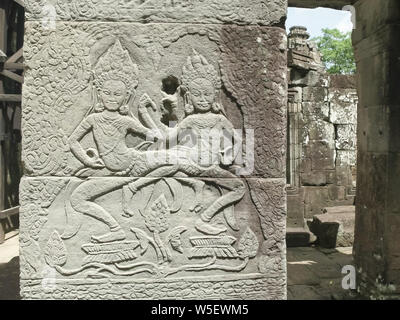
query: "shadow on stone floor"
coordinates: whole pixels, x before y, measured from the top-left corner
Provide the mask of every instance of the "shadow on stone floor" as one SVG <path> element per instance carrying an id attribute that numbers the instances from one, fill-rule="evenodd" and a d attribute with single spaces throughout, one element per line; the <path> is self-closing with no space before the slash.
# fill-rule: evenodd
<path id="1" fill-rule="evenodd" d="M 332 249 L 324 249 L 316 247 L 300 247 L 296 248 L 287 248 L 288 293 L 288 300 L 341 300 L 354 299 L 353 291 L 342 289 L 342 280 L 345 275 L 342 272 L 342 268 L 347 265 L 353 265 L 352 249 L 351 247 Z"/>
<path id="2" fill-rule="evenodd" d="M 0 300 L 16 300 L 20 299 L 19 288 L 19 257 L 13 257 L 8 263 L 4 263 L 0 264 Z"/>

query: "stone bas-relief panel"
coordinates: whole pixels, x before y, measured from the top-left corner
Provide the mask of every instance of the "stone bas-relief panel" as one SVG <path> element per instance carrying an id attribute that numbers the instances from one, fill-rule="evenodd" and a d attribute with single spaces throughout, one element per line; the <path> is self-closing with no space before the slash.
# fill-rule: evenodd
<path id="1" fill-rule="evenodd" d="M 116 177 L 78 178 L 32 177 L 23 179 L 20 192 L 21 208 L 21 295 L 27 298 L 106 298 L 120 299 L 161 298 L 205 298 L 283 299 L 286 294 L 285 236 L 286 204 L 284 179 L 222 179 L 182 177 L 160 178 L 144 178 Z M 233 197 L 228 188 L 239 186 L 234 192 L 236 199 L 231 204 L 223 205 L 225 199 Z"/>
<path id="2" fill-rule="evenodd" d="M 154 24 L 143 25 L 130 23 L 75 23 L 57 22 L 55 31 L 45 27 L 40 22 L 27 22 L 24 56 L 27 67 L 23 92 L 23 159 L 26 175 L 35 176 L 171 176 L 180 171 L 189 176 L 232 177 L 226 167 L 243 167 L 242 174 L 270 178 L 281 178 L 285 176 L 286 106 L 286 42 L 284 30 L 275 27 L 214 25 Z M 179 157 L 190 158 L 179 145 L 171 151 L 160 145 L 160 137 L 150 132 L 153 128 L 162 132 L 162 137 L 181 137 L 187 128 L 196 134 L 192 147 L 210 143 L 200 138 L 201 130 L 225 130 L 234 137 L 234 143 L 239 149 L 231 148 L 236 159 L 243 159 L 240 163 L 227 162 L 222 170 L 218 159 L 208 159 L 206 164 L 192 163 L 183 166 L 165 167 L 180 149 Z M 157 143 L 148 142 L 147 135 L 159 138 Z M 229 152 L 222 148 L 216 154 L 221 156 Z M 152 154 L 156 160 L 151 162 L 147 156 Z M 161 149 L 161 156 L 152 152 Z M 239 134 L 233 135 L 234 129 L 239 129 Z"/>
<path id="3" fill-rule="evenodd" d="M 285 235 L 286 206 L 285 189 L 286 94 L 286 47 L 284 30 L 274 27 L 190 24 L 157 24 L 74 22 L 57 22 L 54 31 L 37 22 L 27 22 L 24 59 L 27 66 L 23 95 L 23 158 L 26 176 L 21 185 L 21 293 L 24 298 L 227 298 L 282 299 L 286 296 Z"/>
<path id="4" fill-rule="evenodd" d="M 119 0 L 57 0 L 53 1 L 41 0 L 24 0 L 28 20 L 63 20 L 68 21 L 72 20 L 91 21 L 122 21 L 147 23 L 151 22 L 206 23 L 226 23 L 272 25 L 279 24 L 286 15 L 287 0 L 255 0 L 251 1 L 239 0 Z"/>

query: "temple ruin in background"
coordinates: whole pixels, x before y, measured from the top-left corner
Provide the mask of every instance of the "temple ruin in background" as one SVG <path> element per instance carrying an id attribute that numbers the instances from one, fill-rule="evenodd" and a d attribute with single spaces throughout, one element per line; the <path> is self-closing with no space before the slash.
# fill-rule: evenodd
<path id="1" fill-rule="evenodd" d="M 308 245 L 311 239 L 307 221 L 312 220 L 314 216 L 326 213 L 326 207 L 340 207 L 334 209 L 344 213 L 334 217 L 332 223 L 338 219 L 347 225 L 350 221 L 350 233 L 344 242 L 342 236 L 336 245 L 351 246 L 354 233 L 354 202 L 356 187 L 356 143 L 357 107 L 358 99 L 355 84 L 355 75 L 333 75 L 326 72 L 321 60 L 320 54 L 314 43 L 309 40 L 309 35 L 304 27 L 292 27 L 288 36 L 288 90 L 287 183 L 288 217 L 287 221 L 288 245 L 293 246 L 299 246 Z"/>

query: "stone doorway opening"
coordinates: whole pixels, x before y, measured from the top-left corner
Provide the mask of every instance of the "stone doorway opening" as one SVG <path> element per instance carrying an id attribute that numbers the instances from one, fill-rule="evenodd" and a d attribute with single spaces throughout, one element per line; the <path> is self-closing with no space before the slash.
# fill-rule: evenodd
<path id="1" fill-rule="evenodd" d="M 288 202 L 287 241 L 288 246 L 306 246 L 315 242 L 323 247 L 332 248 L 339 246 L 352 246 L 354 234 L 355 197 L 356 191 L 357 107 L 358 99 L 354 74 L 333 73 L 323 62 L 322 54 L 313 38 L 321 33 L 321 28 L 328 27 L 340 21 L 338 27 L 347 23 L 351 25 L 350 16 L 344 16 L 341 11 L 326 9 L 289 9 L 287 23 L 288 31 L 288 77 L 287 152 L 287 198 Z M 329 20 L 325 26 L 325 21 L 309 23 L 307 17 L 315 15 L 317 21 L 319 14 Z M 312 29 L 303 26 L 292 25 L 302 21 Z"/>
<path id="2" fill-rule="evenodd" d="M 336 74 L 329 72 L 323 62 L 322 53 L 313 39 L 317 35 L 318 25 L 308 22 L 307 15 L 318 17 L 322 12 L 324 16 L 337 15 L 339 18 L 330 18 L 334 21 L 343 16 L 340 11 L 319 8 L 305 10 L 306 14 L 300 9 L 289 9 L 287 22 L 288 40 L 288 92 L 287 125 L 287 253 L 288 273 L 288 299 L 341 299 L 352 298 L 342 287 L 342 267 L 353 264 L 352 249 L 354 234 L 357 156 L 357 109 L 358 99 L 355 74 Z M 297 14 L 304 15 L 304 20 L 292 17 Z M 342 26 L 346 23 L 346 19 L 340 18 Z"/>

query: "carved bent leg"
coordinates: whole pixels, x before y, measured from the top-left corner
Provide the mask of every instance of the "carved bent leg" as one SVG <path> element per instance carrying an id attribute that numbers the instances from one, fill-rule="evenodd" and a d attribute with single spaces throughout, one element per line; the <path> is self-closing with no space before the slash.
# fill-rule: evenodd
<path id="1" fill-rule="evenodd" d="M 195 200 L 193 205 L 188 209 L 191 211 L 200 212 L 203 206 L 203 190 L 205 183 L 202 181 L 197 179 L 191 178 L 190 178 L 183 172 L 179 172 L 173 177 L 177 180 L 183 184 L 188 186 L 194 190 L 195 194 Z"/>
<path id="2" fill-rule="evenodd" d="M 164 177 L 171 176 L 176 173 L 179 169 L 180 168 L 176 165 L 166 165 L 152 171 L 145 176 L 138 179 L 128 184 L 128 186 L 131 191 L 133 195 L 141 188 L 148 185 L 153 183 L 163 178 Z M 151 178 L 153 179 L 148 179 Z"/>
<path id="3" fill-rule="evenodd" d="M 195 193 L 195 205 L 189 210 L 199 212 L 202 207 L 202 193 L 205 182 L 194 179 L 187 178 L 188 176 L 193 175 L 199 174 L 203 171 L 195 166 L 187 164 L 184 165 L 180 164 L 165 164 L 160 167 L 156 167 L 151 171 L 144 177 L 138 179 L 128 184 L 128 187 L 132 193 L 132 196 L 137 193 L 138 190 L 163 178 L 168 177 L 172 177 L 179 181 L 183 184 L 187 185 L 193 189 Z M 158 155 L 158 154 L 157 152 L 153 154 L 156 160 Z M 152 153 L 148 153 L 145 157 L 149 157 Z M 165 154 L 165 157 L 168 158 L 168 154 Z"/>
<path id="4" fill-rule="evenodd" d="M 242 199 L 245 194 L 246 189 L 243 181 L 228 171 L 221 169 L 218 176 L 223 176 L 223 178 L 217 182 L 220 187 L 230 190 L 225 194 L 224 194 L 213 202 L 205 211 L 200 214 L 200 218 L 196 222 L 195 228 L 200 231 L 207 234 L 216 235 L 225 231 L 226 231 L 226 227 L 218 227 L 210 225 L 209 223 L 214 216 L 226 208 L 238 202 Z"/>
<path id="5" fill-rule="evenodd" d="M 124 240 L 126 237 L 125 233 L 113 216 L 102 207 L 94 202 L 93 201 L 97 198 L 110 192 L 117 190 L 128 182 L 124 179 L 107 179 L 105 182 L 104 179 L 95 179 L 86 181 L 74 190 L 71 196 L 71 207 L 78 212 L 92 217 L 104 223 L 109 227 L 110 231 L 109 233 L 99 236 L 92 236 L 92 240 L 98 242 L 109 242 L 121 240 Z"/>

